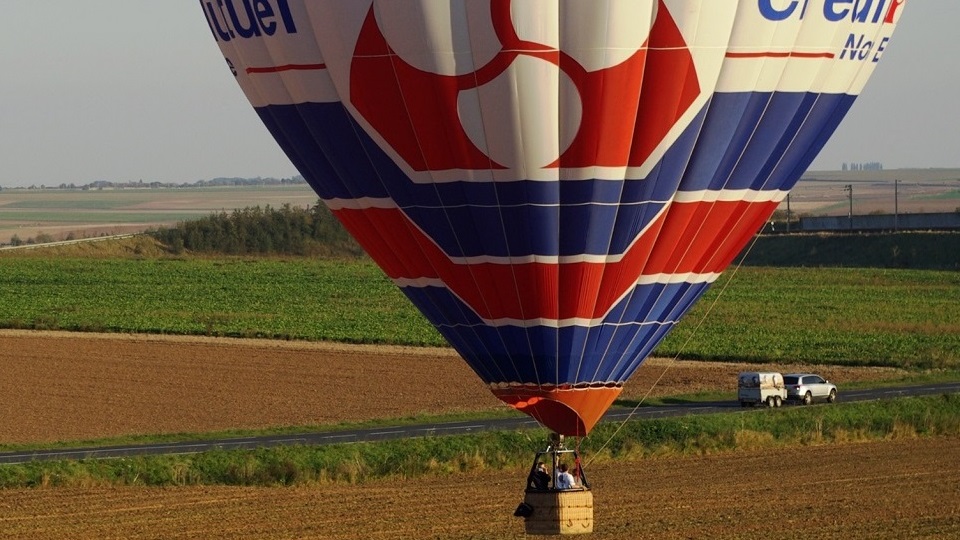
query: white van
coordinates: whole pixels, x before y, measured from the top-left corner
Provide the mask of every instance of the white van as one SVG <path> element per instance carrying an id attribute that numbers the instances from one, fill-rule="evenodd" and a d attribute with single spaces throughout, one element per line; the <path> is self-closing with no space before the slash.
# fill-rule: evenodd
<path id="1" fill-rule="evenodd" d="M 738 399 L 742 407 L 753 405 L 764 404 L 770 407 L 780 407 L 787 398 L 787 391 L 782 373 L 772 372 L 743 372 L 738 375 Z"/>

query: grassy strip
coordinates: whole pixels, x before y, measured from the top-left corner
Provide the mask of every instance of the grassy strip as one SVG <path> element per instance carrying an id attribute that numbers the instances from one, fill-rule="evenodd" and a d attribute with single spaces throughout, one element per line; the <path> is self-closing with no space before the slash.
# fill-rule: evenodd
<path id="1" fill-rule="evenodd" d="M 371 262 L 309 259 L 104 259 L 19 257 L 4 255 L 0 259 L 0 327 L 81 331 L 160 333 L 435 346 L 445 346 L 443 339 Z M 724 275 L 656 350 L 657 355 L 712 360 L 890 366 L 923 369 L 960 367 L 960 273 L 947 271 L 791 268 L 744 268 Z"/>
<path id="2" fill-rule="evenodd" d="M 0 444 L 0 451 L 7 452 L 85 448 L 99 448 L 111 446 L 140 445 L 233 439 L 283 435 L 298 435 L 306 433 L 332 433 L 345 431 L 388 427 L 393 428 L 438 423 L 472 422 L 480 420 L 492 420 L 510 418 L 528 418 L 511 408 L 500 407 L 487 411 L 466 412 L 431 415 L 424 414 L 395 418 L 387 418 L 358 422 L 342 422 L 337 424 L 284 426 L 259 429 L 237 429 L 198 433 L 177 433 L 133 435 L 77 441 L 61 441 L 50 443 L 10 444 Z M 736 399 L 728 395 L 728 399 Z"/>
<path id="3" fill-rule="evenodd" d="M 741 449 L 866 441 L 895 437 L 910 437 L 944 435 L 960 435 L 960 394 L 945 395 L 829 405 L 812 407 L 792 406 L 779 409 L 761 409 L 758 413 L 701 415 L 672 420 L 642 421 L 628 423 L 593 460 L 620 459 L 653 455 L 721 452 Z M 599 429 L 594 438 L 605 439 Z"/>
<path id="4" fill-rule="evenodd" d="M 540 430 L 487 433 L 469 436 L 432 437 L 373 443 L 311 447 L 299 446 L 239 451 L 216 451 L 189 456 L 166 456 L 100 460 L 41 462 L 0 467 L 0 488 L 51 486 L 130 485 L 168 486 L 221 484 L 232 485 L 275 485 L 355 483 L 376 479 L 455 474 L 462 471 L 520 469 L 528 465 L 533 451 L 539 447 L 547 432 Z M 580 448 L 591 461 L 640 459 L 653 455 L 675 455 L 731 451 L 739 449 L 856 441 L 897 437 L 960 435 L 960 396 L 950 395 L 812 407 L 795 407 L 748 412 L 631 422 L 621 425 L 600 425 Z"/>

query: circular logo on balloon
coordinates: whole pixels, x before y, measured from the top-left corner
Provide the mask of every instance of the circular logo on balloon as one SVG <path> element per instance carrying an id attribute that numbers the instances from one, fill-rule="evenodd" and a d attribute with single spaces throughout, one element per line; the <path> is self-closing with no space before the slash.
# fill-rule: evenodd
<path id="1" fill-rule="evenodd" d="M 565 168 L 640 166 L 700 94 L 692 56 L 682 35 L 662 2 L 652 4 L 627 0 L 602 0 L 602 10 L 593 2 L 560 2 L 541 0 L 475 2 L 466 0 L 428 4 L 408 0 L 379 3 L 370 9 L 359 36 L 350 72 L 351 104 L 413 171 L 470 170 L 509 170 L 515 178 L 531 178 L 538 171 Z"/>

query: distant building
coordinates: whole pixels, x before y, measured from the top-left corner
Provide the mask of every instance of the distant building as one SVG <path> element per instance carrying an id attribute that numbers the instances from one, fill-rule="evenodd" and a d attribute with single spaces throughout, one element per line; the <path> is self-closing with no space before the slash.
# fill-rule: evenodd
<path id="1" fill-rule="evenodd" d="M 865 163 L 842 163 L 842 171 L 880 171 L 884 169 L 883 164 L 879 162 L 869 162 Z"/>

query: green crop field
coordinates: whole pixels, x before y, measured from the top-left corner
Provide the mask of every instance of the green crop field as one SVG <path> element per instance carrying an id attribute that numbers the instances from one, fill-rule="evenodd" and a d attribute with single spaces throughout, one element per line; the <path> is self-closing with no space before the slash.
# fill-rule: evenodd
<path id="1" fill-rule="evenodd" d="M 372 263 L 366 260 L 133 258 L 102 259 L 6 256 L 0 257 L 0 327 L 94 331 L 164 333 L 444 346 L 442 338 Z M 960 365 L 960 273 L 949 271 L 872 269 L 744 268 L 726 273 L 658 348 L 657 354 L 696 359 L 765 362 L 773 361 L 957 369 Z"/>
<path id="2" fill-rule="evenodd" d="M 372 263 L 347 263 L 339 261 L 220 260 L 130 259 L 105 260 L 24 258 L 0 261 L 0 289 L 4 290 L 0 304 L 0 326 L 56 329 L 212 335 L 382 343 L 395 342 L 419 345 L 442 345 L 441 338 Z"/>
<path id="3" fill-rule="evenodd" d="M 736 274 L 726 273 L 659 348 L 660 354 L 678 354 L 686 358 L 719 359 L 749 361 L 788 360 L 847 365 L 876 365 L 925 368 L 960 367 L 960 273 L 945 271 L 870 269 L 766 268 L 741 268 Z"/>

